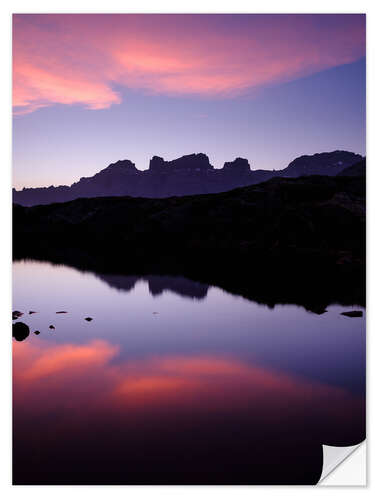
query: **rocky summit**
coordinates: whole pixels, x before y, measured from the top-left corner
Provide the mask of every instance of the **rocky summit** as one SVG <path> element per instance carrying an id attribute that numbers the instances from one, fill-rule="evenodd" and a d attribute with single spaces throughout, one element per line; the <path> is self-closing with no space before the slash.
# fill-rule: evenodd
<path id="1" fill-rule="evenodd" d="M 165 161 L 162 157 L 153 156 L 147 170 L 138 170 L 135 164 L 129 160 L 121 160 L 111 164 L 107 167 L 91 177 L 83 177 L 77 182 L 69 186 L 64 185 L 36 188 L 25 188 L 20 191 L 13 189 L 13 202 L 25 206 L 29 206 L 69 201 L 79 198 L 85 198 L 109 196 L 125 196 L 155 198 L 165 198 L 176 196 L 225 192 L 235 188 L 247 186 L 262 182 L 274 177 L 296 177 L 314 175 L 336 176 L 348 168 L 364 160 L 362 156 L 351 152 L 343 151 L 334 151 L 326 153 L 320 153 L 309 156 L 305 155 L 295 159 L 286 168 L 279 170 L 253 170 L 246 158 L 237 158 L 233 161 L 225 162 L 222 168 L 214 168 L 211 164 L 208 156 L 202 153 L 186 155 L 171 161 Z"/>

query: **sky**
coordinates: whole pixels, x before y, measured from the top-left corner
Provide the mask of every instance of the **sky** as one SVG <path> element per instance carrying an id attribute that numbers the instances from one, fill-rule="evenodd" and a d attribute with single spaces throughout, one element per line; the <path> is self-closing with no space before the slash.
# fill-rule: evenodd
<path id="1" fill-rule="evenodd" d="M 170 160 L 186 154 L 202 152 L 208 155 L 213 166 L 217 168 L 239 156 L 248 158 L 252 169 L 281 169 L 299 155 L 339 149 L 365 154 L 366 67 L 365 15 L 205 15 L 17 14 L 13 16 L 13 183 L 15 188 L 69 184 L 84 176 L 90 176 L 118 159 L 130 159 L 141 169 L 147 169 L 151 156 L 158 155 Z"/>

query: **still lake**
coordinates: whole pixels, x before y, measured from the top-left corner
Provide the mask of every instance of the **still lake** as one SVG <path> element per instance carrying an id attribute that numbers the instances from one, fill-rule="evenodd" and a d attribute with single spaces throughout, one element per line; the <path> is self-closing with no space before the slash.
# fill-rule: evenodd
<path id="1" fill-rule="evenodd" d="M 13 483 L 18 484 L 315 484 L 319 478 L 322 466 L 322 444 L 346 447 L 365 439 L 365 318 L 351 318 L 340 315 L 350 306 L 328 305 L 326 313 L 318 315 L 296 305 L 280 305 L 270 308 L 218 288 L 174 276 L 129 276 L 97 274 L 47 262 L 19 261 L 13 264 L 13 309 L 25 313 L 19 320 L 30 326 L 30 335 L 23 341 L 13 340 Z"/>

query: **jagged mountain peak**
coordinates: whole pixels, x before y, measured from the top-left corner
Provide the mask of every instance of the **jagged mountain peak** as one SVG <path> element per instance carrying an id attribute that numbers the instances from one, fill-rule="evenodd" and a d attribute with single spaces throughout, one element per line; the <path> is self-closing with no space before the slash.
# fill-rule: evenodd
<path id="1" fill-rule="evenodd" d="M 131 161 L 127 159 L 123 159 L 125 160 L 119 160 L 116 162 L 109 165 L 104 169 L 99 172 L 100 173 L 104 172 L 119 171 L 125 171 L 123 170 L 132 171 L 137 171 L 135 164 Z"/>
<path id="2" fill-rule="evenodd" d="M 183 170 L 190 171 L 196 169 L 211 169 L 215 168 L 210 164 L 209 159 L 207 155 L 203 153 L 192 153 L 194 154 L 185 155 L 176 159 L 169 161 L 165 161 L 164 158 L 157 156 L 153 156 L 151 160 L 149 165 L 150 171 L 158 171 L 162 170 L 167 169 L 171 171 L 176 170 Z"/>
<path id="3" fill-rule="evenodd" d="M 306 175 L 337 175 L 341 170 L 358 162 L 364 159 L 361 155 L 346 151 L 336 150 L 335 151 L 329 152 L 316 153 L 312 155 L 303 155 L 293 160 L 283 171 L 283 176 L 287 176 L 292 177 Z"/>
<path id="4" fill-rule="evenodd" d="M 246 158 L 237 157 L 234 161 L 230 162 L 225 162 L 223 168 L 224 170 L 228 170 L 232 171 L 236 170 L 237 171 L 241 171 L 246 173 L 250 171 L 251 169 L 249 162 Z"/>
<path id="5" fill-rule="evenodd" d="M 223 192 L 239 187 L 259 183 L 276 176 L 281 177 L 297 177 L 311 175 L 323 175 L 334 176 L 348 167 L 364 160 L 361 155 L 346 151 L 334 151 L 301 156 L 292 161 L 285 169 L 276 171 L 266 170 L 251 170 L 248 159 L 239 157 L 229 162 L 225 162 L 223 168 L 215 168 L 210 164 L 209 157 L 203 153 L 195 153 L 183 156 L 174 160 L 166 161 L 161 156 L 153 156 L 150 161 L 149 169 L 144 171 L 138 170 L 131 160 L 125 159 L 112 163 L 92 177 L 83 177 L 77 182 L 69 186 L 65 186 L 42 188 L 25 188 L 21 191 L 13 190 L 13 199 L 15 203 L 27 206 L 67 201 L 84 197 L 117 196 L 125 196 L 155 198 Z"/>

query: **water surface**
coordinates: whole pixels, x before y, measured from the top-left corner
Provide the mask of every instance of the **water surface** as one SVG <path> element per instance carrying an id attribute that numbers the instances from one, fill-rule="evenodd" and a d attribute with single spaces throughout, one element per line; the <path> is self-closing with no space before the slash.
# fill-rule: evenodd
<path id="1" fill-rule="evenodd" d="M 19 319 L 30 326 L 30 335 L 22 342 L 13 341 L 14 393 L 14 483 L 22 484 L 313 484 L 319 479 L 322 465 L 322 444 L 345 446 L 363 441 L 365 434 L 365 318 L 349 318 L 339 314 L 347 308 L 332 304 L 323 315 L 317 315 L 293 305 L 279 305 L 272 308 L 183 277 L 161 276 L 128 276 L 95 274 L 44 262 L 22 261 L 14 263 L 14 289 L 13 308 L 26 313 Z M 67 314 L 55 314 L 63 309 Z"/>

